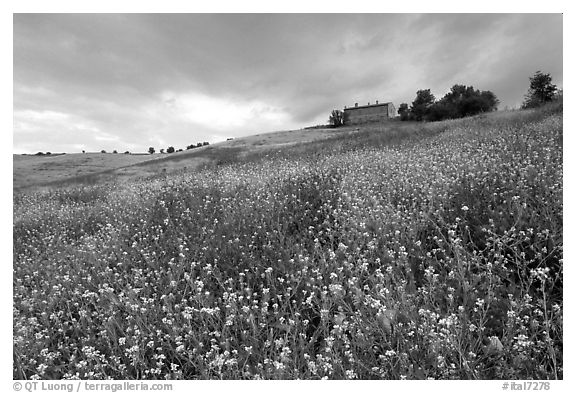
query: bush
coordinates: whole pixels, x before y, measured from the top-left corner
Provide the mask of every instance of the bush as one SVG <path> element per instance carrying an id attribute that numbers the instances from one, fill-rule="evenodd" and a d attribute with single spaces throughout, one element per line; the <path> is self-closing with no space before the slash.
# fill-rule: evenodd
<path id="1" fill-rule="evenodd" d="M 329 117 L 329 124 L 333 126 L 334 127 L 339 127 L 343 125 L 344 125 L 344 112 L 340 110 L 334 109 Z"/>
<path id="2" fill-rule="evenodd" d="M 401 103 L 398 109 L 398 114 L 400 115 L 400 119 L 401 121 L 405 121 L 410 119 L 410 110 L 407 103 Z"/>

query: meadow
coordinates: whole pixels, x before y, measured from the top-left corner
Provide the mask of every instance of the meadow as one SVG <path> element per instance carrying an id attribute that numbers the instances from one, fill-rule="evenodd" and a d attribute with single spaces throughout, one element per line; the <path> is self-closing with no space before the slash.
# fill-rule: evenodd
<path id="1" fill-rule="evenodd" d="M 195 168 L 139 180 L 107 182 L 14 193 L 13 248 L 13 377 L 19 379 L 563 379 L 563 250 L 562 107 L 541 110 L 506 112 L 435 123 L 405 125 L 399 122 L 385 132 L 369 128 L 302 145 L 236 155 Z"/>
<path id="2" fill-rule="evenodd" d="M 13 154 L 13 188 L 18 191 L 58 188 L 74 185 L 91 185 L 113 181 L 127 181 L 146 178 L 183 171 L 192 171 L 211 164 L 220 164 L 225 161 L 235 162 L 238 156 L 266 154 L 269 150 L 288 148 L 295 150 L 300 145 L 320 141 L 356 132 L 354 127 L 344 127 L 337 129 L 325 128 L 309 130 L 292 130 L 253 135 L 215 143 L 208 146 L 166 154 L 158 153 L 154 154 L 142 153 L 129 154 L 99 153 L 77 153 L 42 155 Z M 379 125 L 379 129 L 388 128 Z"/>
<path id="3" fill-rule="evenodd" d="M 56 154 L 39 156 L 33 155 L 13 155 L 13 187 L 18 190 L 28 188 L 60 181 L 64 181 L 72 177 L 87 177 L 118 168 L 133 165 L 137 163 L 155 159 L 161 156 L 144 155 L 88 153 L 84 154 L 80 153 L 74 153 L 72 154 Z"/>

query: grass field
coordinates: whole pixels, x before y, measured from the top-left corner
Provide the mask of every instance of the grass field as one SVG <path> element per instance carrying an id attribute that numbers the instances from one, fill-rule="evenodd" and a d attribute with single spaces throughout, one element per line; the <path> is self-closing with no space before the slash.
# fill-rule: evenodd
<path id="1" fill-rule="evenodd" d="M 91 185 L 108 181 L 138 179 L 151 176 L 168 174 L 180 171 L 193 170 L 211 163 L 218 164 L 237 156 L 260 152 L 268 152 L 272 149 L 294 148 L 294 146 L 327 139 L 342 135 L 347 135 L 356 131 L 355 127 L 345 127 L 338 129 L 289 130 L 243 137 L 209 146 L 167 154 L 127 154 L 99 153 L 51 155 L 47 156 L 25 155 L 13 155 L 13 187 L 17 190 L 45 188 L 57 188 L 74 184 Z"/>
<path id="2" fill-rule="evenodd" d="M 282 142 L 266 144 L 236 140 L 209 149 L 138 165 L 142 172 L 123 177 L 115 172 L 87 187 L 79 179 L 46 189 L 14 193 L 14 316 L 14 378 L 169 379 L 563 379 L 563 248 L 562 109 L 557 107 L 545 110 L 508 112 L 430 124 L 399 123 L 345 130 L 306 142 L 281 134 Z M 197 165 L 186 164 L 194 154 Z"/>
<path id="3" fill-rule="evenodd" d="M 88 153 L 84 154 L 69 154 L 44 156 L 28 155 L 13 155 L 13 185 L 14 189 L 20 189 L 34 187 L 75 178 L 83 178 L 104 172 L 146 161 L 155 159 L 161 157 L 158 155 L 139 155 L 117 154 Z"/>

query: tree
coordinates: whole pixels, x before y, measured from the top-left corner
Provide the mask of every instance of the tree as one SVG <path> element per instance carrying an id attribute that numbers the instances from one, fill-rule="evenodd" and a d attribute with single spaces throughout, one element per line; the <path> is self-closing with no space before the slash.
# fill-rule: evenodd
<path id="1" fill-rule="evenodd" d="M 435 100 L 434 95 L 430 92 L 430 88 L 425 90 L 418 90 L 416 94 L 416 99 L 412 103 L 410 111 L 415 120 L 420 121 L 424 120 L 428 114 L 430 107 L 434 104 Z"/>
<path id="2" fill-rule="evenodd" d="M 166 153 L 174 153 L 175 149 L 173 146 L 169 146 L 171 147 L 168 147 L 166 151 L 168 152 Z"/>
<path id="3" fill-rule="evenodd" d="M 500 102 L 494 93 L 490 91 L 482 91 L 481 93 L 481 97 L 483 101 L 484 105 L 489 109 L 486 111 L 492 111 L 497 110 L 497 108 Z"/>
<path id="4" fill-rule="evenodd" d="M 551 83 L 552 81 L 550 74 L 544 74 L 540 71 L 537 71 L 534 76 L 529 78 L 530 82 L 530 86 L 528 92 L 525 97 L 522 107 L 524 109 L 537 107 L 547 102 L 553 101 L 557 91 L 557 86 Z"/>
<path id="5" fill-rule="evenodd" d="M 113 154 L 117 154 L 118 153 L 117 150 L 113 150 Z"/>
<path id="6" fill-rule="evenodd" d="M 101 153 L 105 154 L 106 152 L 106 150 L 101 150 Z"/>
<path id="7" fill-rule="evenodd" d="M 155 149 L 153 147 L 149 147 L 148 152 L 149 154 L 153 154 L 155 153 Z"/>
<path id="8" fill-rule="evenodd" d="M 400 116 L 400 120 L 403 121 L 409 120 L 410 115 L 410 111 L 407 103 L 401 103 L 398 109 L 398 113 Z"/>
<path id="9" fill-rule="evenodd" d="M 435 103 L 430 107 L 427 115 L 426 116 L 426 120 L 433 121 L 438 121 L 452 118 L 456 118 L 456 111 L 453 105 L 452 105 L 442 100 Z"/>
<path id="10" fill-rule="evenodd" d="M 160 149 L 160 154 L 164 154 L 164 149 Z"/>
<path id="11" fill-rule="evenodd" d="M 452 119 L 475 115 L 481 113 L 496 110 L 499 102 L 494 93 L 490 91 L 480 91 L 471 86 L 460 85 L 456 84 L 451 89 L 443 98 L 433 104 L 429 109 L 426 120 L 435 121 L 446 119 Z"/>
<path id="12" fill-rule="evenodd" d="M 344 123 L 344 118 L 343 111 L 335 109 L 334 111 L 333 109 L 329 118 L 329 123 L 334 127 L 338 127 L 343 125 Z"/>

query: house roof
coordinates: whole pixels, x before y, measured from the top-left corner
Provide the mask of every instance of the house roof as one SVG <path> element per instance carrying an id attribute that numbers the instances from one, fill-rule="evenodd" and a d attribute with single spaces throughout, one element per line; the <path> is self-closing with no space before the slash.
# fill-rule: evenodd
<path id="1" fill-rule="evenodd" d="M 369 105 L 357 106 L 345 108 L 344 111 L 354 110 L 362 108 L 367 108 L 376 107 L 387 106 L 393 103 L 391 102 L 387 102 L 385 103 L 381 103 Z"/>

